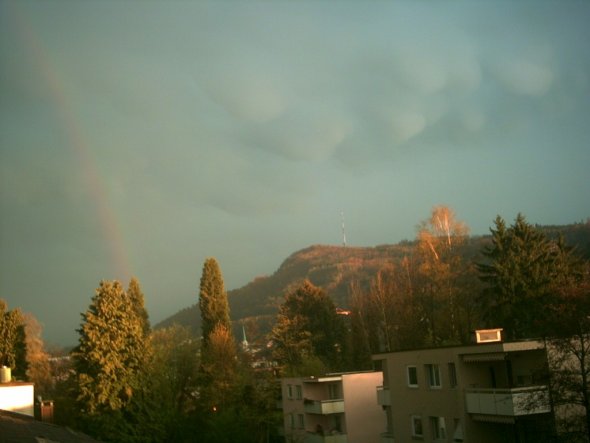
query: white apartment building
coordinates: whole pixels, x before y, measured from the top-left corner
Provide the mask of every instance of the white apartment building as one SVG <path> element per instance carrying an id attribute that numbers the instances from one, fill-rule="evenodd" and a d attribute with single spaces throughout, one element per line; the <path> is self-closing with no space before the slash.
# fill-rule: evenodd
<path id="1" fill-rule="evenodd" d="M 320 377 L 283 378 L 281 382 L 283 421 L 286 441 L 300 443 L 380 443 L 380 434 L 386 425 L 386 419 L 381 406 L 376 403 L 375 391 L 382 382 L 383 376 L 381 372 L 358 372 L 354 373 L 330 374 Z"/>
<path id="2" fill-rule="evenodd" d="M 505 343 L 500 341 L 500 330 L 478 331 L 480 343 L 471 345 L 402 351 L 374 355 L 372 359 L 380 364 L 383 372 L 383 384 L 377 390 L 378 404 L 383 407 L 387 421 L 380 443 L 399 443 L 412 441 L 486 443 L 504 442 L 511 443 L 538 442 L 550 434 L 553 424 L 548 392 L 543 375 L 546 364 L 546 349 L 541 341 L 524 341 Z"/>

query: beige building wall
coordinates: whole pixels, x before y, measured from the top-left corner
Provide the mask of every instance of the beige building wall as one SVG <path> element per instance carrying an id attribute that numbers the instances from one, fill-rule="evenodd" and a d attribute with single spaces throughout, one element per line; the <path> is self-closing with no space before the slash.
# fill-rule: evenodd
<path id="1" fill-rule="evenodd" d="M 385 429 L 389 436 L 388 443 L 409 442 L 415 440 L 427 442 L 452 442 L 456 441 L 484 443 L 517 441 L 517 434 L 531 433 L 550 417 L 548 405 L 526 410 L 486 410 L 488 406 L 508 408 L 516 400 L 527 396 L 529 387 L 539 384 L 539 375 L 545 363 L 546 353 L 541 342 L 528 341 L 516 343 L 495 343 L 405 351 L 375 355 L 374 360 L 381 361 L 384 376 L 383 381 L 388 400 L 383 405 L 389 420 Z M 471 403 L 466 402 L 468 392 Z M 483 403 L 481 412 L 476 409 Z"/>
<path id="2" fill-rule="evenodd" d="M 386 427 L 386 417 L 382 409 L 376 402 L 376 389 L 382 382 L 382 372 L 373 372 L 371 373 L 349 374 L 342 375 L 343 394 L 345 410 L 345 419 L 348 438 L 348 443 L 380 443 L 380 435 Z"/>
<path id="3" fill-rule="evenodd" d="M 285 378 L 281 380 L 283 423 L 287 442 L 316 443 L 380 443 L 380 435 L 386 425 L 385 415 L 376 400 L 376 390 L 382 381 L 382 372 L 364 372 L 360 373 L 332 374 L 323 377 Z"/>

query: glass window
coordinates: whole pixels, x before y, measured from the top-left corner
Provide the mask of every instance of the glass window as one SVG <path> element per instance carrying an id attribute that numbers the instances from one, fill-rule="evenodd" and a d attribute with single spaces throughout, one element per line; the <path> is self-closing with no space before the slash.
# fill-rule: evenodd
<path id="1" fill-rule="evenodd" d="M 292 385 L 288 385 L 288 396 L 287 394 L 288 399 L 293 399 L 293 387 Z"/>
<path id="2" fill-rule="evenodd" d="M 304 415 L 302 414 L 298 414 L 298 425 L 299 429 L 303 429 L 304 427 Z"/>
<path id="3" fill-rule="evenodd" d="M 449 383 L 449 384 L 451 388 L 455 388 L 457 385 L 457 377 L 455 364 L 451 362 L 452 363 L 448 363 Z"/>
<path id="4" fill-rule="evenodd" d="M 420 415 L 413 415 L 411 416 L 412 436 L 417 437 L 422 437 L 423 435 L 422 423 L 422 419 Z"/>
<path id="5" fill-rule="evenodd" d="M 409 387 L 418 387 L 417 367 L 415 366 L 407 366 L 407 382 Z"/>
<path id="6" fill-rule="evenodd" d="M 296 390 L 296 398 L 299 400 L 303 399 L 302 398 L 302 387 L 301 385 L 297 385 L 295 386 Z"/>
<path id="7" fill-rule="evenodd" d="M 295 428 L 295 419 L 294 414 L 289 414 L 289 416 L 290 428 L 293 429 Z"/>
<path id="8" fill-rule="evenodd" d="M 424 366 L 425 367 L 428 378 L 430 388 L 441 388 L 440 370 L 439 365 L 435 364 L 429 364 Z"/>
<path id="9" fill-rule="evenodd" d="M 433 440 L 446 440 L 446 428 L 445 421 L 444 417 L 430 417 L 430 423 L 432 436 Z"/>

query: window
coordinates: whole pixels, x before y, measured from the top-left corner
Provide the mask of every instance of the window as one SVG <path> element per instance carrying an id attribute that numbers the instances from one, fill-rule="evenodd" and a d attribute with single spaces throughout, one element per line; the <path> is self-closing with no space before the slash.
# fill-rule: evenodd
<path id="1" fill-rule="evenodd" d="M 296 390 L 296 398 L 299 400 L 303 399 L 302 398 L 302 387 L 301 385 L 297 385 L 295 386 Z"/>
<path id="2" fill-rule="evenodd" d="M 298 414 L 298 425 L 299 429 L 303 429 L 304 427 L 304 415 L 302 414 Z"/>
<path id="3" fill-rule="evenodd" d="M 407 366 L 407 382 L 409 387 L 418 387 L 417 367 L 415 366 Z"/>
<path id="4" fill-rule="evenodd" d="M 446 440 L 446 428 L 445 421 L 444 417 L 430 417 L 430 423 L 432 436 L 433 440 Z"/>
<path id="5" fill-rule="evenodd" d="M 295 429 L 295 419 L 294 414 L 289 414 L 289 419 L 290 427 L 291 429 Z"/>
<path id="6" fill-rule="evenodd" d="M 289 399 L 293 399 L 293 387 L 292 385 L 288 385 L 288 393 L 287 398 Z"/>
<path id="7" fill-rule="evenodd" d="M 339 386 L 339 385 L 335 383 L 332 383 L 328 385 L 329 397 L 330 400 L 340 399 Z"/>
<path id="8" fill-rule="evenodd" d="M 451 362 L 452 363 L 448 363 L 449 384 L 451 388 L 453 388 L 457 387 L 457 377 L 455 364 Z"/>
<path id="9" fill-rule="evenodd" d="M 426 371 L 430 388 L 441 388 L 440 370 L 439 365 L 435 364 L 429 364 L 425 366 Z"/>
<path id="10" fill-rule="evenodd" d="M 456 418 L 454 420 L 454 428 L 453 441 L 456 442 L 462 442 L 463 440 L 463 432 L 461 423 L 460 419 Z"/>
<path id="11" fill-rule="evenodd" d="M 411 416 L 412 436 L 415 437 L 423 437 L 422 419 L 420 415 L 413 415 Z"/>

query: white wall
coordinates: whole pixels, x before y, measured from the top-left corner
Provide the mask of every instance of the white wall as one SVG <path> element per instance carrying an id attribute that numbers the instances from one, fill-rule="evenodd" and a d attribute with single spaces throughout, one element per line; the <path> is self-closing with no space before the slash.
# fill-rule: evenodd
<path id="1" fill-rule="evenodd" d="M 0 409 L 16 412 L 34 417 L 34 385 L 31 383 L 7 383 L 5 384 L 0 384 Z"/>

